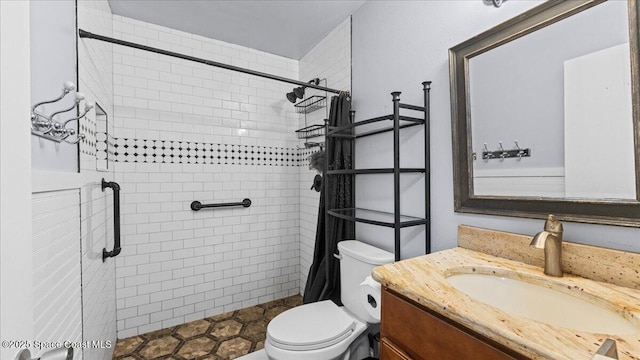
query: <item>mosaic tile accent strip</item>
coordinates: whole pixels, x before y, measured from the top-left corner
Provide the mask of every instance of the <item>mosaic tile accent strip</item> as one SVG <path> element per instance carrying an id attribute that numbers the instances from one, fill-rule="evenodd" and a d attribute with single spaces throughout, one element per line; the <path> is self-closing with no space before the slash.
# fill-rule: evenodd
<path id="1" fill-rule="evenodd" d="M 302 298 L 300 294 L 247 308 L 184 324 L 178 326 L 119 340 L 117 341 L 113 356 L 113 360 L 145 360 L 160 359 L 189 360 L 193 359 L 204 360 L 227 360 L 234 359 L 263 348 L 268 322 L 284 311 L 302 304 Z"/>
<path id="2" fill-rule="evenodd" d="M 101 165 L 103 169 L 104 168 L 108 168 L 107 164 L 115 159 L 115 139 L 111 135 L 104 132 L 96 132 L 96 158 L 99 164 L 99 169 Z"/>
<path id="3" fill-rule="evenodd" d="M 79 120 L 78 124 L 79 128 L 79 134 L 84 134 L 85 138 L 80 141 L 80 150 L 81 154 L 94 157 L 96 153 L 96 121 L 86 116 Z M 69 140 L 74 141 L 76 137 L 74 136 L 69 137 Z"/>
<path id="4" fill-rule="evenodd" d="M 293 148 L 248 145 L 228 144 L 218 144 L 184 141 L 138 139 L 116 138 L 114 146 L 114 158 L 116 162 L 149 163 L 189 164 L 240 165 L 287 166 L 298 166 L 301 161 L 297 149 Z"/>

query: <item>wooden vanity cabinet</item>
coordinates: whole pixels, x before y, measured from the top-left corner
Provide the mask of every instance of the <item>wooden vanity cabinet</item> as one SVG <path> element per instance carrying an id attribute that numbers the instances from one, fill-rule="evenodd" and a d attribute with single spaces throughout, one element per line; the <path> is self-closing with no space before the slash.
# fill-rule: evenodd
<path id="1" fill-rule="evenodd" d="M 385 288 L 382 295 L 380 360 L 420 360 L 451 359 L 462 360 L 466 359 L 481 360 L 528 359 L 454 322 L 416 304 Z"/>

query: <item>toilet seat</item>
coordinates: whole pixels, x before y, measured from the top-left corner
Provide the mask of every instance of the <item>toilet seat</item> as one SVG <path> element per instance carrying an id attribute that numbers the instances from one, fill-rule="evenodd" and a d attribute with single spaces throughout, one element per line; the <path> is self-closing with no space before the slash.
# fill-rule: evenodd
<path id="1" fill-rule="evenodd" d="M 280 349 L 298 351 L 303 351 L 321 349 L 334 345 L 350 337 L 356 328 L 356 320 L 331 301 L 328 300 L 299 306 L 284 312 L 274 318 L 269 324 L 267 330 L 267 337 L 269 342 Z"/>

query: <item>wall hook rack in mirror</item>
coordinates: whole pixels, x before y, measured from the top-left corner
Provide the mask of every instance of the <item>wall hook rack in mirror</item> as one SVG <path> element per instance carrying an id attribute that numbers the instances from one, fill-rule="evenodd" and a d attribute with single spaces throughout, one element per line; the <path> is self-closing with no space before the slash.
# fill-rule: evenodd
<path id="1" fill-rule="evenodd" d="M 493 159 L 498 159 L 503 160 L 507 158 L 518 158 L 519 161 L 524 157 L 531 157 L 531 148 L 521 148 L 518 143 L 518 140 L 514 140 L 515 148 L 511 149 L 504 149 L 501 140 L 499 143 L 499 149 L 494 151 L 489 150 L 485 142 L 482 153 L 482 159 L 486 161 Z"/>
<path id="2" fill-rule="evenodd" d="M 52 113 L 53 114 L 47 115 L 37 109 L 42 105 L 55 103 L 62 100 L 68 94 L 77 88 L 71 81 L 64 82 L 61 95 L 54 99 L 40 102 L 31 107 L 31 133 L 37 136 L 57 143 L 64 142 L 70 144 L 76 144 L 84 138 L 84 134 L 77 134 L 76 130 L 67 127 L 71 122 L 83 118 L 94 106 L 85 102 L 84 111 L 79 116 L 62 121 L 54 119 L 55 116 L 75 109 L 85 98 L 83 94 L 76 92 L 73 104 L 69 107 Z M 76 135 L 76 139 L 72 141 L 68 140 L 69 137 Z"/>

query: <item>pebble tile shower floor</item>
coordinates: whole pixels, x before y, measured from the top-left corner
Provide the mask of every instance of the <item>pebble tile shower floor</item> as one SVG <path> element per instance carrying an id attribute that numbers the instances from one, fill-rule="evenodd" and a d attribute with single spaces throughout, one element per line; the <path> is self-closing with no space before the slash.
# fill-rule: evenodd
<path id="1" fill-rule="evenodd" d="M 153 359 L 190 360 L 221 360 L 234 359 L 246 354 L 263 348 L 268 322 L 277 315 L 286 310 L 302 304 L 302 298 L 300 294 L 282 299 L 231 312 L 165 329 L 128 338 L 118 340 L 114 352 L 113 360 L 149 360 Z"/>

